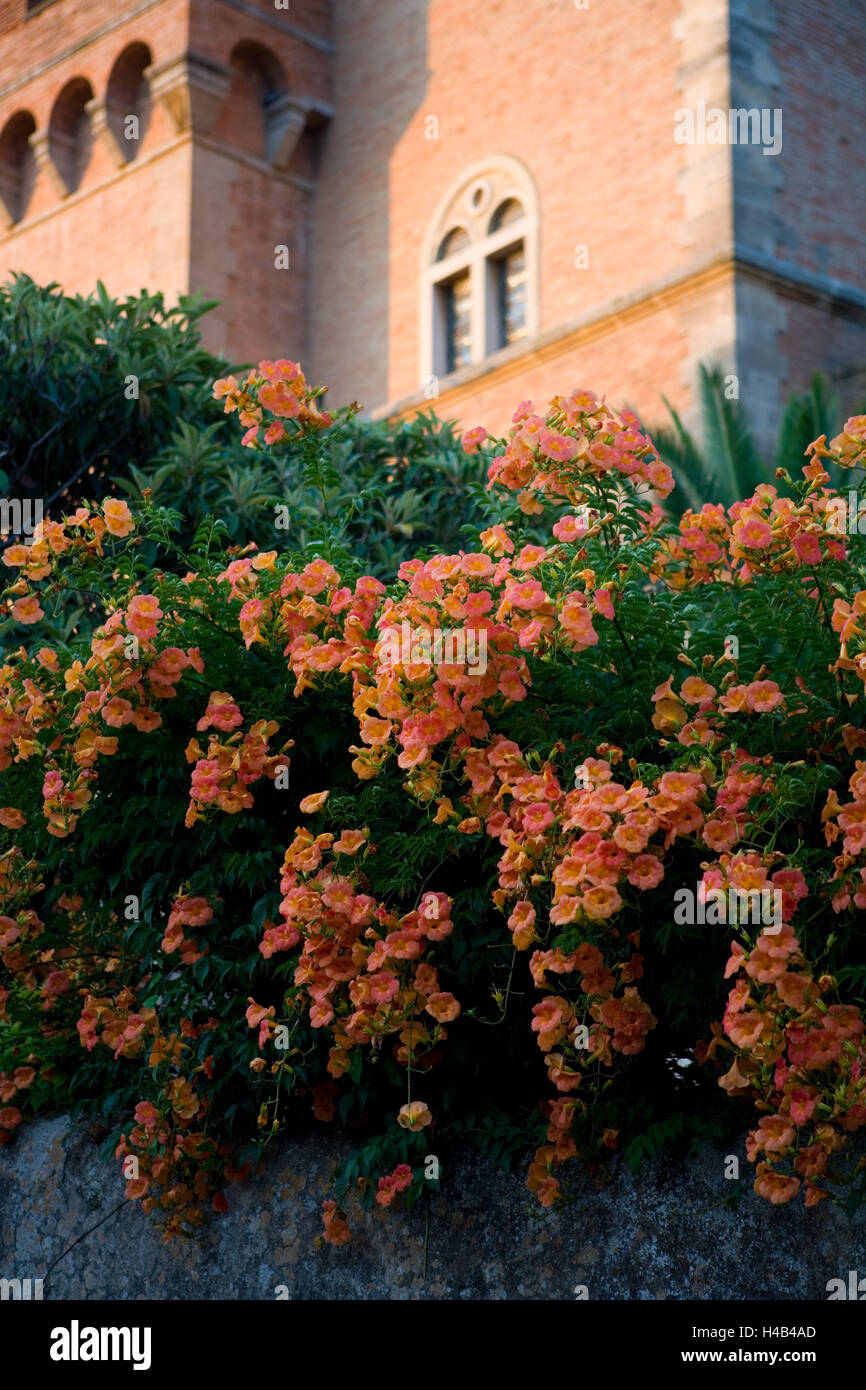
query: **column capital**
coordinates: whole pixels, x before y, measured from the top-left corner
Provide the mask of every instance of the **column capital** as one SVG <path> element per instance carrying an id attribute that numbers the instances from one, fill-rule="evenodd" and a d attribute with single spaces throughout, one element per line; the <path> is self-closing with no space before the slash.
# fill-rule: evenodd
<path id="1" fill-rule="evenodd" d="M 74 153 L 75 141 L 58 133 L 50 134 L 48 130 L 36 130 L 29 137 L 29 143 L 34 153 L 37 171 L 47 175 L 58 196 L 62 198 L 67 197 L 71 189 L 58 166 L 55 155 L 58 143 L 67 146 L 70 154 Z"/>
<path id="2" fill-rule="evenodd" d="M 149 66 L 144 72 L 153 96 L 169 114 L 179 135 L 189 130 L 194 134 L 208 134 L 213 126 L 231 85 L 231 68 L 187 51 Z"/>
<path id="3" fill-rule="evenodd" d="M 94 139 L 100 141 L 117 167 L 122 167 L 128 162 L 129 156 L 116 135 L 116 131 L 123 118 L 123 113 L 110 106 L 104 96 L 95 96 L 85 104 L 85 109 L 90 117 Z"/>

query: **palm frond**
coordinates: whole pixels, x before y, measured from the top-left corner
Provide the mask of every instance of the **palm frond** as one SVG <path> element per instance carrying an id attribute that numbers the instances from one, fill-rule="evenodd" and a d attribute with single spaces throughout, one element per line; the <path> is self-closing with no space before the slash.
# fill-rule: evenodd
<path id="1" fill-rule="evenodd" d="M 662 397 L 673 422 L 673 428 L 659 427 L 650 431 L 651 438 L 661 458 L 670 466 L 675 479 L 674 508 L 680 513 L 688 507 L 698 511 L 706 497 L 708 481 L 706 461 L 697 443 L 684 425 L 680 416 L 667 399 Z"/>
<path id="2" fill-rule="evenodd" d="M 802 467 L 807 446 L 821 435 L 826 434 L 829 438 L 838 432 L 841 423 L 838 398 L 830 380 L 818 371 L 812 375 L 808 391 L 793 394 L 789 399 L 781 421 L 775 464 L 797 475 Z"/>
<path id="3" fill-rule="evenodd" d="M 723 502 L 727 507 L 735 500 L 750 496 L 759 484 L 770 479 L 770 470 L 759 456 L 750 432 L 745 413 L 739 401 L 726 396 L 724 372 L 717 365 L 709 368 L 700 364 L 700 389 L 706 453 L 712 477 L 712 483 L 717 495 L 706 500 Z"/>

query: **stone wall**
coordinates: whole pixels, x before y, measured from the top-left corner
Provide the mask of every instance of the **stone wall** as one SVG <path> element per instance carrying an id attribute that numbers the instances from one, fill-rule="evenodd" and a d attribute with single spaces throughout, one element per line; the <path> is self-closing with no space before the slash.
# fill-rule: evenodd
<path id="1" fill-rule="evenodd" d="M 745 1178 L 738 1210 L 724 1202 L 736 1185 L 723 1179 L 725 1154 L 709 1148 L 693 1161 L 655 1160 L 634 1178 L 623 1165 L 614 1183 L 601 1193 L 587 1185 L 568 1208 L 555 1214 L 534 1210 L 521 1171 L 508 1175 L 469 1153 L 443 1165 L 442 1190 L 407 1213 L 399 1210 L 347 1213 L 355 1236 L 347 1248 L 314 1247 L 331 1168 L 343 1151 L 339 1137 L 322 1132 L 283 1142 L 259 1177 L 229 1192 L 230 1212 L 214 1219 L 200 1240 L 164 1244 L 135 1203 L 123 1201 L 118 1165 L 102 1162 L 88 1130 L 59 1117 L 25 1126 L 11 1145 L 0 1152 L 0 1278 L 43 1278 L 45 1299 L 271 1300 L 282 1284 L 292 1299 L 497 1299 L 572 1300 L 582 1284 L 589 1299 L 826 1299 L 826 1281 L 866 1267 L 866 1218 L 862 1212 L 852 1224 L 827 1202 L 808 1212 L 800 1205 L 774 1209 L 753 1194 L 741 1144 L 735 1146 Z M 428 1225 L 425 1276 L 425 1219 Z"/>

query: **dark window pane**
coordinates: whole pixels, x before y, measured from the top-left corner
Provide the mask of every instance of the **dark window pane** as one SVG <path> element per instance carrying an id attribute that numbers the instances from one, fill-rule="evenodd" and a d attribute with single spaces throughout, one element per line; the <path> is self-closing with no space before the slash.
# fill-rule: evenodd
<path id="1" fill-rule="evenodd" d="M 467 272 L 449 283 L 445 288 L 446 302 L 446 370 L 450 372 L 471 361 L 471 305 L 470 276 Z"/>
<path id="2" fill-rule="evenodd" d="M 449 232 L 443 239 L 437 251 L 436 260 L 441 261 L 470 245 L 470 238 L 463 228 L 456 228 Z"/>
<path id="3" fill-rule="evenodd" d="M 492 216 L 489 228 L 490 233 L 497 231 L 506 225 L 523 217 L 524 213 L 522 205 L 515 199 L 509 199 L 498 207 Z"/>
<path id="4" fill-rule="evenodd" d="M 505 346 L 525 336 L 527 329 L 527 274 L 524 248 L 522 244 L 498 261 L 499 281 L 499 304 L 500 346 Z"/>

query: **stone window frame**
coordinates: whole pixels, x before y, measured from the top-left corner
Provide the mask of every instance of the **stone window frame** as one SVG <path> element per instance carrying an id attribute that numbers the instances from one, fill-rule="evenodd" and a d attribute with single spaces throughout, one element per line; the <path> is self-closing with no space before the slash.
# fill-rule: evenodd
<path id="1" fill-rule="evenodd" d="M 478 162 L 463 171 L 438 204 L 423 245 L 421 271 L 420 340 L 420 372 L 422 384 L 434 379 L 455 377 L 496 359 L 500 353 L 525 351 L 528 343 L 538 334 L 539 322 L 539 221 L 537 188 L 527 168 L 513 156 L 500 155 Z M 507 251 L 522 243 L 526 260 L 526 331 L 517 341 L 503 346 L 500 341 L 498 262 Z M 453 371 L 447 370 L 446 303 L 442 289 L 468 269 L 471 286 L 471 359 Z M 523 216 L 492 232 L 488 229 L 499 208 L 513 198 L 522 206 Z M 457 230 L 465 231 L 470 242 L 451 255 L 436 259 L 445 237 Z"/>

